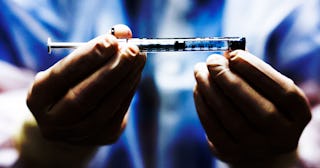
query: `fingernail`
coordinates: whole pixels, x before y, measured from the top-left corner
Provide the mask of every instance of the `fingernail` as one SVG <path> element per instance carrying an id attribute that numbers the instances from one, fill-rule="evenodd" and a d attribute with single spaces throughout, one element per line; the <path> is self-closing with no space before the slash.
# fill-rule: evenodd
<path id="1" fill-rule="evenodd" d="M 207 65 L 210 66 L 214 66 L 227 65 L 228 63 L 228 61 L 221 55 L 217 54 L 214 54 L 210 55 L 207 59 Z"/>
<path id="2" fill-rule="evenodd" d="M 139 48 L 135 45 L 128 45 L 127 49 L 130 53 L 130 55 L 135 56 L 139 53 Z"/>
<path id="3" fill-rule="evenodd" d="M 133 56 L 133 57 L 137 55 L 139 53 L 139 49 L 136 45 L 124 44 L 126 45 L 122 46 L 122 51 L 128 55 Z"/>
<path id="4" fill-rule="evenodd" d="M 246 51 L 240 50 L 237 50 L 230 52 L 228 55 L 227 59 L 231 60 L 229 61 L 234 61 L 235 60 L 239 57 L 244 57 L 242 56 L 247 54 L 247 52 Z"/>
<path id="5" fill-rule="evenodd" d="M 220 55 L 214 54 L 215 55 L 210 55 L 208 59 L 207 60 L 207 65 L 208 69 L 213 77 L 214 77 L 218 76 L 224 72 L 229 69 L 229 64 L 228 60 L 224 57 Z"/>

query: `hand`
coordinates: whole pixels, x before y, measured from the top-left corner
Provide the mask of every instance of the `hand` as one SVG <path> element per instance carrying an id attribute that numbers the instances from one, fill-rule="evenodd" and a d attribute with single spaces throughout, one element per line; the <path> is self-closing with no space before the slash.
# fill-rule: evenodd
<path id="1" fill-rule="evenodd" d="M 218 55 L 213 55 L 208 58 L 207 63 L 199 63 L 195 68 L 195 76 L 197 83 L 194 90 L 194 95 L 197 111 L 203 126 L 207 134 L 209 144 L 214 154 L 223 161 L 233 164 L 239 164 L 253 162 L 259 162 L 273 158 L 285 153 L 294 152 L 297 146 L 299 138 L 304 128 L 310 120 L 311 116 L 308 103 L 303 93 L 292 81 L 275 70 L 270 66 L 248 52 L 238 50 L 230 53 L 226 52 L 225 57 Z"/>
<path id="2" fill-rule="evenodd" d="M 125 126 L 126 122 L 126 116 L 128 108 L 140 79 L 141 73 L 146 60 L 145 54 L 139 53 L 138 47 L 134 45 L 120 46 L 113 35 L 106 34 L 98 37 L 92 40 L 85 45 L 79 48 L 44 72 L 38 73 L 32 86 L 29 91 L 27 98 L 27 104 L 35 118 L 42 133 L 46 139 L 68 142 L 75 144 L 99 145 L 112 143 L 118 138 Z M 122 37 L 131 38 L 132 34 L 130 29 L 126 26 L 122 25 L 116 25 L 113 34 L 118 37 Z"/>

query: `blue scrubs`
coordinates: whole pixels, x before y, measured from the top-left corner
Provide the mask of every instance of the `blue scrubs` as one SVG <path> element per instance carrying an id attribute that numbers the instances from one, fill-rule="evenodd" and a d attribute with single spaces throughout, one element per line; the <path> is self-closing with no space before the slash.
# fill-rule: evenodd
<path id="1" fill-rule="evenodd" d="M 248 49 L 296 81 L 315 79 L 319 81 L 320 46 L 319 33 L 320 16 L 319 12 L 320 4 L 319 0 L 296 1 L 289 6 L 281 2 L 273 3 L 268 1 L 255 3 L 249 0 L 245 1 L 203 0 L 199 1 L 187 0 L 142 0 L 138 1 L 122 0 L 117 1 L 107 0 L 72 0 L 68 1 L 60 0 L 2 0 L 0 4 L 2 8 L 0 15 L 0 59 L 17 66 L 27 68 L 37 72 L 46 69 L 71 52 L 66 50 L 55 50 L 53 55 L 47 55 L 46 41 L 49 36 L 54 41 L 87 41 L 101 34 L 106 33 L 112 25 L 121 23 L 126 24 L 132 29 L 134 37 L 196 37 L 219 36 L 248 36 Z M 149 54 L 141 83 L 131 105 L 131 112 L 126 130 L 115 144 L 101 147 L 88 167 L 215 167 L 215 160 L 209 150 L 206 140 L 204 131 L 198 119 L 193 100 L 192 91 L 195 82 L 193 78 L 193 67 L 197 62 L 204 61 L 210 53 L 168 53 L 164 54 Z M 275 8 L 274 13 L 268 8 L 269 2 Z M 256 9 L 261 6 L 261 10 Z"/>

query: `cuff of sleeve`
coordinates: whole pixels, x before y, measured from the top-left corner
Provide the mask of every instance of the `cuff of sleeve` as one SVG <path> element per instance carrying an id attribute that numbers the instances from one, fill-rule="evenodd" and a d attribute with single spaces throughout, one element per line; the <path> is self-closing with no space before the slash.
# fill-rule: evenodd
<path id="1" fill-rule="evenodd" d="M 20 157 L 18 162 L 24 166 L 31 167 L 83 167 L 87 165 L 96 152 L 98 147 L 86 146 L 80 146 L 72 145 L 60 142 L 55 142 L 49 141 L 43 138 L 35 120 L 33 118 L 25 121 L 21 129 L 18 134 L 15 138 L 16 143 L 16 147 L 19 152 Z"/>
<path id="2" fill-rule="evenodd" d="M 282 154 L 270 159 L 267 159 L 263 161 L 254 161 L 243 164 L 239 164 L 235 165 L 229 164 L 219 160 L 218 162 L 217 160 L 217 168 L 257 168 L 255 167 L 264 168 L 271 168 L 269 167 L 276 168 L 293 168 L 300 164 L 297 151 L 296 150 L 289 153 Z"/>

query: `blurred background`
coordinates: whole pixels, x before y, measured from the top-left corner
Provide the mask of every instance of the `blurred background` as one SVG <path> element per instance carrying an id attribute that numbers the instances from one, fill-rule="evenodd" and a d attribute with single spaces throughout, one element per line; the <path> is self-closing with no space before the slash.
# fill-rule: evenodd
<path id="1" fill-rule="evenodd" d="M 135 1 L 125 0 L 67 0 L 2 0 L 0 4 L 2 9 L 0 13 L 0 150 L 0 166 L 7 167 L 13 164 L 20 154 L 14 147 L 13 136 L 19 133 L 19 128 L 23 122 L 30 114 L 25 104 L 25 97 L 29 86 L 37 72 L 45 70 L 72 51 L 73 50 L 55 50 L 52 54 L 48 55 L 46 44 L 48 36 L 54 41 L 65 42 L 69 41 L 78 42 L 85 42 L 99 35 L 107 33 L 114 24 L 126 24 L 132 29 L 133 37 L 163 38 L 168 37 L 197 37 L 238 36 L 247 38 L 247 48 L 250 52 L 264 60 L 302 86 L 311 99 L 312 105 L 317 105 L 319 101 L 320 40 L 319 29 L 319 12 L 320 4 L 319 0 L 263 0 L 259 1 L 249 0 L 139 0 Z M 193 67 L 198 62 L 204 62 L 211 53 L 199 52 L 193 53 L 176 52 L 172 53 L 148 54 L 148 58 L 141 83 L 131 105 L 132 112 L 126 129 L 117 144 L 102 147 L 88 167 L 104 167 L 108 165 L 120 165 L 120 167 L 215 167 L 216 161 L 208 149 L 205 135 L 194 107 L 192 92 L 195 83 L 193 75 Z"/>

